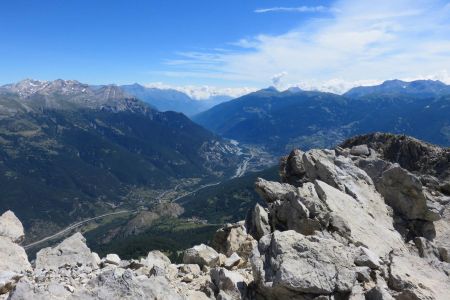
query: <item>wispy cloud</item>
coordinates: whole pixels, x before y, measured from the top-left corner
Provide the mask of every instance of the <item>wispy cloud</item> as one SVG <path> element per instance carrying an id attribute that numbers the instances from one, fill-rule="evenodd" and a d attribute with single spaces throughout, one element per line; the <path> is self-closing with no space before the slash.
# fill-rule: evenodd
<path id="1" fill-rule="evenodd" d="M 262 8 L 254 10 L 255 13 L 259 13 L 278 12 L 291 12 L 306 13 L 323 12 L 327 12 L 335 10 L 333 9 L 328 7 L 322 6 L 301 6 L 299 7 L 280 7 Z"/>
<path id="2" fill-rule="evenodd" d="M 272 78 L 272 82 L 273 86 L 278 87 L 280 86 L 282 78 L 288 75 L 286 71 L 285 73 L 283 70 L 283 72 L 275 74 Z"/>
<path id="3" fill-rule="evenodd" d="M 402 79 L 413 78 L 436 78 L 437 74 L 447 74 L 450 69 L 450 9 L 446 0 L 378 0 L 375 6 L 371 0 L 338 0 L 330 6 L 337 9 L 329 14 L 314 17 L 289 31 L 279 35 L 270 35 L 262 34 L 252 37 L 246 37 L 232 44 L 228 52 L 208 51 L 201 53 L 181 53 L 178 64 L 170 71 L 197 73 L 190 76 L 207 77 L 211 75 L 234 84 L 243 81 L 246 85 L 268 86 L 275 74 L 285 74 L 278 83 L 284 85 L 299 84 L 312 87 L 337 86 L 336 91 L 351 87 L 352 83 L 371 82 L 396 78 Z M 450 77 L 442 77 L 450 84 Z"/>
<path id="4" fill-rule="evenodd" d="M 167 89 L 173 89 L 185 93 L 193 99 L 198 100 L 206 100 L 216 96 L 228 96 L 234 98 L 253 92 L 257 90 L 256 88 L 246 87 L 237 87 L 237 88 L 209 86 L 207 85 L 200 86 L 194 85 L 188 85 L 182 86 L 170 85 L 159 82 L 154 82 L 145 84 L 145 86 L 150 88 Z"/>

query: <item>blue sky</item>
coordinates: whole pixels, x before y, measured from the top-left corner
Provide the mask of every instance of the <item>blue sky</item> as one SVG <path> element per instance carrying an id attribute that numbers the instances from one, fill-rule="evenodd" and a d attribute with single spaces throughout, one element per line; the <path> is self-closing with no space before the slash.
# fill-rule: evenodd
<path id="1" fill-rule="evenodd" d="M 33 1 L 13 0 L 0 3 L 0 84 L 31 78 L 49 80 L 58 78 L 75 79 L 90 83 L 157 83 L 170 86 L 205 85 L 224 87 L 263 87 L 272 84 L 283 86 L 294 85 L 326 89 L 332 86 L 339 88 L 394 78 L 435 78 L 447 80 L 450 67 L 450 1 L 432 0 L 380 0 L 376 1 L 360 0 L 319 1 L 281 0 L 276 1 L 262 0 L 191 0 L 125 1 L 49 0 Z"/>

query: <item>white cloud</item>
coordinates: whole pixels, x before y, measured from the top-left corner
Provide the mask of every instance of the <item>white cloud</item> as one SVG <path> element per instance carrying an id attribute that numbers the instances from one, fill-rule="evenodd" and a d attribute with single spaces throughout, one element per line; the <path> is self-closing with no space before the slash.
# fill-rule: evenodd
<path id="1" fill-rule="evenodd" d="M 301 81 L 296 83 L 284 85 L 282 89 L 287 89 L 291 87 L 298 87 L 304 90 L 312 90 L 328 92 L 338 94 L 342 94 L 354 87 L 361 86 L 371 86 L 380 84 L 385 80 L 362 80 L 348 81 L 336 78 L 324 81 L 310 80 Z M 447 70 L 443 70 L 433 74 L 427 74 L 419 75 L 411 77 L 404 77 L 399 79 L 406 81 L 423 80 L 438 80 L 446 84 L 450 84 L 450 74 Z M 386 78 L 389 79 L 395 79 L 393 78 Z"/>
<path id="2" fill-rule="evenodd" d="M 279 7 L 263 8 L 254 10 L 255 13 L 259 13 L 278 12 L 298 12 L 302 13 L 315 12 L 323 12 L 332 11 L 333 9 L 323 6 L 302 6 L 298 7 Z"/>
<path id="3" fill-rule="evenodd" d="M 253 92 L 257 90 L 257 88 L 245 87 L 238 87 L 234 88 L 230 87 L 218 87 L 203 85 L 205 86 L 198 86 L 192 85 L 180 86 L 170 85 L 159 82 L 145 84 L 144 86 L 151 88 L 166 89 L 173 89 L 182 92 L 186 94 L 193 99 L 198 100 L 206 100 L 212 97 L 221 96 L 228 96 L 232 98 L 236 98 L 249 93 Z"/>
<path id="4" fill-rule="evenodd" d="M 328 89 L 333 86 L 340 91 L 359 82 L 378 82 L 389 79 L 428 78 L 437 78 L 442 74 L 450 71 L 450 8 L 445 0 L 378 0 L 375 5 L 371 0 L 340 0 L 333 2 L 331 14 L 317 16 L 280 35 L 259 35 L 234 42 L 229 51 L 214 51 L 202 53 L 183 53 L 177 63 L 170 76 L 187 75 L 198 78 L 211 78 L 235 85 L 242 81 L 249 85 L 264 87 L 269 85 L 274 73 L 287 72 L 282 81 L 285 86 L 301 83 L 306 86 Z"/>
<path id="5" fill-rule="evenodd" d="M 283 77 L 287 76 L 289 74 L 286 72 L 280 72 L 282 73 L 275 74 L 272 78 L 272 83 L 274 87 L 277 87 L 281 85 L 281 81 Z"/>

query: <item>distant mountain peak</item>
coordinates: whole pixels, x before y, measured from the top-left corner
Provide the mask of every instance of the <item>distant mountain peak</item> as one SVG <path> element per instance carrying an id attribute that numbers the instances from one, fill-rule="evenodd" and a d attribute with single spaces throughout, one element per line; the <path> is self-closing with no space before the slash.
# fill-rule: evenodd
<path id="1" fill-rule="evenodd" d="M 357 98 L 372 95 L 412 95 L 422 97 L 434 96 L 444 94 L 450 94 L 450 86 L 438 80 L 426 80 L 404 81 L 395 79 L 393 80 L 387 80 L 378 85 L 372 86 L 361 86 L 353 88 L 344 94 L 347 97 Z"/>
<path id="2" fill-rule="evenodd" d="M 255 95 L 253 94 L 260 95 L 266 94 L 268 95 L 272 95 L 280 93 L 280 92 L 277 88 L 273 86 L 268 86 L 270 87 L 264 88 L 249 94 L 250 95 Z"/>
<path id="3" fill-rule="evenodd" d="M 53 93 L 58 92 L 62 94 L 69 94 L 82 91 L 83 93 L 89 87 L 87 84 L 83 84 L 75 80 L 65 80 L 59 79 L 52 81 L 45 81 L 30 79 L 25 79 L 14 84 L 10 84 L 0 87 L 0 90 L 5 90 L 17 94 L 23 98 L 29 97 L 35 94 L 49 95 Z"/>
<path id="4" fill-rule="evenodd" d="M 16 83 L 5 85 L 0 88 L 0 94 L 5 93 L 9 93 L 17 95 L 20 101 L 30 107 L 58 109 L 70 109 L 83 108 L 119 111 L 129 110 L 135 112 L 148 112 L 150 108 L 132 96 L 127 94 L 117 85 L 92 86 L 73 80 L 67 80 L 59 79 L 52 81 L 43 81 L 30 79 L 26 79 Z"/>
<path id="5" fill-rule="evenodd" d="M 279 91 L 276 87 L 272 86 L 270 86 L 264 89 L 261 90 L 263 91 L 268 91 L 279 92 Z"/>
<path id="6" fill-rule="evenodd" d="M 303 91 L 301 88 L 297 87 L 289 87 L 287 90 L 288 92 L 295 93 L 303 92 Z"/>

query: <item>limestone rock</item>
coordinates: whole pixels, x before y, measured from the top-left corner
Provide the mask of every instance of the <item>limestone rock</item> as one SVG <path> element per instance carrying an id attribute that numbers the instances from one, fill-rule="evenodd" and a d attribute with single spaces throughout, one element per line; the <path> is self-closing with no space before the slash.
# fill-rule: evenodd
<path id="1" fill-rule="evenodd" d="M 9 292 L 14 288 L 16 283 L 22 276 L 21 274 L 18 274 L 14 272 L 6 271 L 2 271 L 4 272 L 0 272 L 0 295 L 5 294 Z"/>
<path id="2" fill-rule="evenodd" d="M 360 267 L 355 267 L 356 277 L 359 282 L 368 282 L 371 280 L 370 273 L 371 275 L 371 270 L 369 267 L 364 266 Z"/>
<path id="3" fill-rule="evenodd" d="M 164 269 L 171 264 L 171 262 L 169 258 L 161 252 L 157 250 L 154 250 L 149 252 L 145 261 L 146 265 L 151 268 L 155 266 Z"/>
<path id="4" fill-rule="evenodd" d="M 277 185 L 259 178 L 257 185 L 262 192 L 266 195 L 271 224 L 269 228 L 276 230 L 295 230 L 300 233 L 307 235 L 313 234 L 316 230 L 320 230 L 327 226 L 329 217 L 327 209 L 316 193 L 313 185 L 306 183 L 300 188 L 295 188 L 286 184 L 281 185 Z M 277 198 L 268 198 L 275 194 Z"/>
<path id="5" fill-rule="evenodd" d="M 441 256 L 443 261 L 450 263 L 450 206 L 448 203 L 442 215 L 442 219 L 437 221 L 433 223 L 435 231 L 435 236 L 433 240 L 434 243 L 437 248 L 440 249 Z"/>
<path id="6" fill-rule="evenodd" d="M 376 269 L 380 268 L 380 259 L 373 252 L 368 249 L 364 247 L 359 247 L 354 261 L 356 265 L 361 266 L 366 266 L 371 268 L 372 269 Z"/>
<path id="7" fill-rule="evenodd" d="M 73 265 L 96 266 L 96 262 L 89 248 L 87 247 L 85 239 L 80 233 L 76 233 L 62 242 L 54 248 L 45 248 L 39 251 L 36 256 L 36 269 L 57 269 L 62 266 L 67 265 Z"/>
<path id="8" fill-rule="evenodd" d="M 450 295 L 450 281 L 448 276 L 433 267 L 419 257 L 406 252 L 393 252 L 390 256 L 390 272 L 389 287 L 398 292 L 399 294 L 398 299 L 432 299 L 441 300 L 448 299 L 448 295 Z"/>
<path id="9" fill-rule="evenodd" d="M 178 266 L 179 270 L 182 274 L 191 274 L 196 275 L 200 274 L 201 271 L 199 265 L 195 264 L 183 264 Z"/>
<path id="10" fill-rule="evenodd" d="M 229 256 L 236 252 L 237 254 L 245 260 L 247 260 L 250 255 L 253 248 L 257 243 L 255 239 L 251 235 L 247 233 L 244 222 L 240 222 L 238 223 L 225 225 L 225 226 L 217 231 L 213 238 L 212 243 L 212 247 L 219 252 Z"/>
<path id="11" fill-rule="evenodd" d="M 230 271 L 223 268 L 214 268 L 210 270 L 210 274 L 212 281 L 216 286 L 218 290 L 225 294 L 224 296 L 228 299 L 238 300 L 239 299 L 244 299 L 247 291 L 247 285 L 243 276 L 236 272 Z"/>
<path id="12" fill-rule="evenodd" d="M 211 300 L 205 293 L 198 291 L 196 291 L 188 290 L 185 295 L 185 298 L 188 300 Z"/>
<path id="13" fill-rule="evenodd" d="M 394 300 L 394 299 L 389 293 L 386 289 L 379 286 L 375 286 L 366 293 L 366 298 L 364 299 L 371 300 Z"/>
<path id="14" fill-rule="evenodd" d="M 366 300 L 366 296 L 365 296 L 363 288 L 361 286 L 357 285 L 352 290 L 349 296 L 348 295 L 348 300 Z"/>
<path id="15" fill-rule="evenodd" d="M 280 199 L 284 199 L 285 195 L 289 192 L 296 193 L 296 188 L 288 184 L 284 184 L 280 183 L 267 181 L 261 178 L 258 178 L 255 184 L 255 190 L 266 202 L 271 203 L 275 201 Z"/>
<path id="16" fill-rule="evenodd" d="M 316 179 L 320 180 L 342 191 L 346 191 L 344 185 L 338 180 L 339 174 L 339 169 L 334 162 L 336 156 L 334 151 L 326 150 L 320 150 L 314 149 L 307 152 L 303 155 L 303 160 L 305 167 L 306 173 L 306 177 L 309 181 L 313 181 Z"/>
<path id="17" fill-rule="evenodd" d="M 92 252 L 92 257 L 94 264 L 94 266 L 99 266 L 101 263 L 101 259 L 97 253 L 96 252 Z"/>
<path id="18" fill-rule="evenodd" d="M 107 254 L 107 256 L 105 258 L 105 263 L 115 265 L 119 265 L 121 261 L 120 257 L 116 254 Z"/>
<path id="19" fill-rule="evenodd" d="M 237 253 L 233 253 L 232 255 L 225 260 L 224 264 L 225 268 L 230 269 L 233 267 L 237 266 L 241 263 L 241 259 Z"/>
<path id="20" fill-rule="evenodd" d="M 419 256 L 428 260 L 429 261 L 434 261 L 438 260 L 441 261 L 445 261 L 445 255 L 442 255 L 442 250 L 441 250 L 435 246 L 432 242 L 423 237 L 417 237 L 413 240 L 418 250 L 419 254 Z"/>
<path id="21" fill-rule="evenodd" d="M 386 133 L 374 133 L 350 138 L 341 145 L 342 148 L 351 148 L 352 146 L 365 144 L 376 151 L 383 160 L 394 163 L 398 163 L 401 167 L 406 169 L 411 172 L 419 172 L 423 174 L 429 174 L 445 180 L 450 174 L 450 150 L 447 148 L 443 148 L 403 135 L 397 135 Z"/>
<path id="22" fill-rule="evenodd" d="M 380 186 L 381 192 L 387 203 L 396 211 L 409 220 L 418 219 L 428 221 L 438 221 L 441 217 L 442 209 L 440 206 L 436 208 L 436 203 L 426 197 L 424 193 L 422 184 L 419 178 L 406 170 L 395 164 L 393 167 L 383 172 Z"/>
<path id="23" fill-rule="evenodd" d="M 8 210 L 0 216 L 0 236 L 6 237 L 11 239 L 12 242 L 17 243 L 21 242 L 24 238 L 24 229 L 21 222 L 20 221 L 15 215 L 12 211 Z"/>
<path id="24" fill-rule="evenodd" d="M 6 237 L 0 236 L 0 272 L 8 271 L 18 273 L 22 273 L 31 268 L 27 255 L 24 249 L 18 245 L 12 242 L 10 238 Z"/>
<path id="25" fill-rule="evenodd" d="M 194 275 L 192 274 L 186 274 L 182 279 L 181 281 L 183 282 L 187 282 L 188 283 L 193 281 L 194 279 Z"/>
<path id="26" fill-rule="evenodd" d="M 268 212 L 267 210 L 257 203 L 253 209 L 249 211 L 246 220 L 246 226 L 247 232 L 251 235 L 257 240 L 258 240 L 263 236 L 270 233 L 271 229 L 270 228 Z"/>
<path id="27" fill-rule="evenodd" d="M 351 291 L 356 279 L 351 254 L 345 246 L 331 239 L 321 238 L 314 236 L 305 236 L 293 231 L 276 232 L 271 235 L 266 236 L 259 241 L 258 247 L 252 258 L 252 267 L 256 283 L 269 294 L 277 295 L 282 299 L 287 299 L 296 293 L 301 294 L 330 294 L 336 292 L 347 292 Z"/>
<path id="28" fill-rule="evenodd" d="M 343 236 L 350 235 L 350 239 L 355 243 L 362 245 L 374 252 L 378 256 L 385 256 L 393 249 L 402 248 L 404 244 L 400 235 L 394 228 L 392 216 L 389 215 L 387 206 L 384 202 L 383 198 L 375 191 L 374 187 L 367 185 L 363 185 L 357 192 L 361 201 L 359 201 L 353 197 L 321 181 L 315 180 L 315 186 L 318 194 L 332 212 L 340 217 L 345 223 Z"/>
<path id="29" fill-rule="evenodd" d="M 357 156 L 366 156 L 370 155 L 370 153 L 369 149 L 367 145 L 363 144 L 364 145 L 357 145 L 352 147 L 350 151 L 350 154 Z"/>
<path id="30" fill-rule="evenodd" d="M 302 157 L 304 153 L 300 150 L 298 149 L 294 149 L 290 154 L 287 159 L 287 173 L 291 176 L 302 176 L 306 172 L 305 169 Z"/>
<path id="31" fill-rule="evenodd" d="M 0 273 L 6 274 L 15 273 L 22 273 L 31 268 L 27 255 L 24 249 L 16 243 L 20 242 L 24 237 L 24 232 L 22 224 L 11 211 L 7 211 L 0 216 Z"/>
<path id="32" fill-rule="evenodd" d="M 202 244 L 201 245 L 195 246 L 184 251 L 183 262 L 185 264 L 198 264 L 201 268 L 204 266 L 213 267 L 218 265 L 219 259 L 219 254 L 212 248 L 206 245 Z"/>

